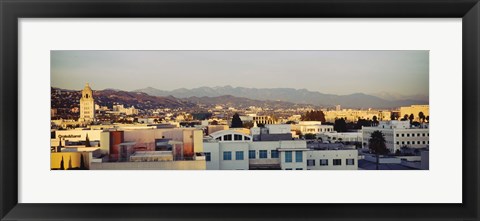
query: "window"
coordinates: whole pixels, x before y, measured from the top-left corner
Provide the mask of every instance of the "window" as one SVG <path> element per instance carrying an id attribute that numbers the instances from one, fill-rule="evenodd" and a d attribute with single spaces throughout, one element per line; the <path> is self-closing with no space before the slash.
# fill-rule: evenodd
<path id="1" fill-rule="evenodd" d="M 211 161 L 211 154 L 212 153 L 208 152 L 203 153 L 205 154 L 206 160 L 207 161 Z"/>
<path id="2" fill-rule="evenodd" d="M 242 151 L 236 151 L 235 154 L 235 159 L 238 160 L 244 160 L 244 152 Z"/>
<path id="3" fill-rule="evenodd" d="M 420 144 L 420 141 L 417 141 L 417 144 Z"/>
<path id="4" fill-rule="evenodd" d="M 315 160 L 307 160 L 307 166 L 315 166 Z"/>
<path id="5" fill-rule="evenodd" d="M 296 170 L 303 170 L 303 168 L 296 168 Z"/>
<path id="6" fill-rule="evenodd" d="M 407 141 L 407 144 L 410 144 L 410 141 Z"/>
<path id="7" fill-rule="evenodd" d="M 404 134 L 402 134 L 402 137 L 404 137 Z"/>
<path id="8" fill-rule="evenodd" d="M 346 159 L 346 165 L 355 165 L 354 160 L 355 159 Z"/>
<path id="9" fill-rule="evenodd" d="M 255 150 L 249 150 L 249 159 L 255 159 L 256 157 L 256 155 Z"/>
<path id="10" fill-rule="evenodd" d="M 418 133 L 417 136 L 420 137 L 420 133 Z"/>
<path id="11" fill-rule="evenodd" d="M 410 134 L 407 134 L 407 137 L 410 137 Z"/>
<path id="12" fill-rule="evenodd" d="M 423 144 L 425 144 L 425 141 L 423 141 Z"/>
<path id="13" fill-rule="evenodd" d="M 231 141 L 232 139 L 232 135 L 230 134 L 226 135 L 225 134 L 223 140 L 226 141 Z"/>
<path id="14" fill-rule="evenodd" d="M 396 137 L 399 137 L 399 134 L 396 134 Z"/>
<path id="15" fill-rule="evenodd" d="M 402 145 L 405 144 L 404 140 L 403 142 L 402 140 Z"/>
<path id="16" fill-rule="evenodd" d="M 260 157 L 259 155 L 259 158 L 263 159 L 267 158 L 267 150 L 260 150 L 259 153 Z"/>
<path id="17" fill-rule="evenodd" d="M 423 133 L 422 136 L 425 137 L 425 133 Z"/>
<path id="18" fill-rule="evenodd" d="M 415 134 L 412 134 L 412 137 L 415 137 Z"/>
<path id="19" fill-rule="evenodd" d="M 250 137 L 244 136 L 244 140 L 250 140 Z"/>
<path id="20" fill-rule="evenodd" d="M 341 159 L 333 159 L 333 165 L 336 166 L 341 165 Z"/>
<path id="21" fill-rule="evenodd" d="M 231 160 L 232 159 L 232 155 L 230 151 L 225 151 L 227 152 L 223 152 L 223 160 Z"/>
<path id="22" fill-rule="evenodd" d="M 328 159 L 320 159 L 320 166 L 328 166 Z"/>
<path id="23" fill-rule="evenodd" d="M 234 140 L 237 141 L 241 141 L 243 136 L 242 135 L 234 134 Z"/>
<path id="24" fill-rule="evenodd" d="M 292 162 L 292 151 L 286 151 L 285 154 L 285 162 Z"/>
<path id="25" fill-rule="evenodd" d="M 292 170 L 292 168 L 287 168 L 284 170 Z"/>
<path id="26" fill-rule="evenodd" d="M 395 143 L 398 145 L 401 143 L 398 141 Z"/>
<path id="27" fill-rule="evenodd" d="M 271 158 L 278 158 L 279 156 L 278 151 L 276 150 L 272 150 L 271 153 Z"/>
<path id="28" fill-rule="evenodd" d="M 303 162 L 303 152 L 301 151 L 295 151 L 296 157 L 295 155 L 296 161 L 297 162 Z"/>

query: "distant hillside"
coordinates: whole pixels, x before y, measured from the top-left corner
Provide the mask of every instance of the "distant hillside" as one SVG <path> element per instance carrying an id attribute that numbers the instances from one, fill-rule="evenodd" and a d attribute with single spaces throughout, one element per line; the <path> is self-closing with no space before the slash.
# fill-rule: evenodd
<path id="1" fill-rule="evenodd" d="M 265 101 L 267 100 L 289 102 L 299 104 L 311 104 L 311 105 L 328 107 L 329 106 L 342 105 L 342 107 L 359 108 L 393 108 L 401 106 L 416 104 L 428 104 L 428 101 L 411 99 L 389 100 L 384 99 L 374 96 L 361 93 L 357 93 L 348 95 L 339 95 L 327 94 L 311 91 L 304 89 L 280 88 L 260 88 L 262 89 L 252 88 L 225 86 L 223 87 L 202 87 L 191 89 L 182 88 L 170 91 L 156 89 L 151 87 L 137 90 L 135 92 L 142 92 L 156 96 L 172 96 L 180 98 L 199 97 L 219 97 L 227 95 Z"/>
<path id="2" fill-rule="evenodd" d="M 247 108 L 251 106 L 266 108 L 273 108 L 277 109 L 282 108 L 290 108 L 311 106 L 313 105 L 301 105 L 290 102 L 278 101 L 266 101 L 256 100 L 228 95 L 222 95 L 224 96 L 210 97 L 205 97 L 207 96 L 199 97 L 194 96 L 187 98 L 183 98 L 183 100 L 200 105 L 212 107 L 218 105 L 225 105 L 229 107 L 243 108 Z"/>
<path id="3" fill-rule="evenodd" d="M 194 107 L 195 104 L 171 96 L 165 97 L 154 96 L 139 92 L 131 92 L 107 89 L 105 90 L 94 91 L 95 103 L 104 106 L 112 107 L 114 103 L 118 104 L 122 104 L 126 107 L 130 107 L 133 106 L 140 109 L 172 108 L 185 107 Z M 51 99 L 51 104 L 52 108 L 64 108 L 79 107 L 79 100 L 81 96 L 81 92 L 61 89 L 57 88 L 52 88 Z"/>

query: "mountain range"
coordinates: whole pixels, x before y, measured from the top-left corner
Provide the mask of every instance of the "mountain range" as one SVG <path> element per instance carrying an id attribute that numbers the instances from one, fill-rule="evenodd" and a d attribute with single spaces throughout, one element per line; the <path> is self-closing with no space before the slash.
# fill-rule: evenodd
<path id="1" fill-rule="evenodd" d="M 231 96 L 251 99 L 253 100 L 286 102 L 298 104 L 306 104 L 324 107 L 331 107 L 337 105 L 347 108 L 393 108 L 415 104 L 428 104 L 428 97 L 422 96 L 410 97 L 394 96 L 385 93 L 375 96 L 362 93 L 357 93 L 346 95 L 341 95 L 327 94 L 314 91 L 310 91 L 306 89 L 280 88 L 251 88 L 241 87 L 223 86 L 221 87 L 201 87 L 190 89 L 182 88 L 169 91 L 167 90 L 162 90 L 151 87 L 136 90 L 133 92 L 140 92 L 155 96 L 172 96 L 176 98 L 190 98 L 194 97 L 194 99 L 188 101 L 200 102 L 199 100 L 211 97 Z M 383 98 L 377 96 L 383 96 Z"/>

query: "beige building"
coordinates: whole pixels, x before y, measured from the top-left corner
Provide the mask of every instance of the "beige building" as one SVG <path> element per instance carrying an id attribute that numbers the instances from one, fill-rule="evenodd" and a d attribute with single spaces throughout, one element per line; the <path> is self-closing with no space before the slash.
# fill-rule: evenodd
<path id="1" fill-rule="evenodd" d="M 86 123 L 95 121 L 95 105 L 93 96 L 93 92 L 88 83 L 87 82 L 82 92 L 82 96 L 80 100 L 80 115 L 79 122 L 84 122 Z"/>
<path id="2" fill-rule="evenodd" d="M 368 110 L 346 109 L 338 110 L 338 109 L 334 111 L 326 111 L 324 112 L 326 121 L 330 122 L 334 122 L 336 118 L 337 119 L 342 118 L 346 119 L 347 122 L 356 122 L 359 118 L 362 119 L 368 119 L 372 120 L 376 115 L 378 121 L 386 120 L 390 120 L 391 113 L 390 111 L 382 110 L 374 110 L 370 109 Z"/>
<path id="3" fill-rule="evenodd" d="M 405 114 L 406 115 L 410 116 L 412 113 L 414 116 L 414 121 L 420 122 L 419 115 L 420 112 L 423 112 L 424 116 L 429 116 L 429 105 L 412 105 L 410 106 L 404 107 L 400 107 L 400 118 L 403 118 Z"/>

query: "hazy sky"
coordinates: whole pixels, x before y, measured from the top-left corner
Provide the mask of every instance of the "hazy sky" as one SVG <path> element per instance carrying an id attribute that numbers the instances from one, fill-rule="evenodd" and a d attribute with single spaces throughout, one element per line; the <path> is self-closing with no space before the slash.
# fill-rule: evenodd
<path id="1" fill-rule="evenodd" d="M 194 88 L 204 86 L 223 86 L 227 85 L 254 88 L 288 88 L 305 89 L 333 94 L 348 94 L 360 92 L 369 94 L 381 92 L 396 93 L 406 95 L 420 94 L 428 96 L 429 55 L 427 51 L 51 51 L 51 82 L 53 87 L 81 90 L 87 81 L 94 90 L 112 88 L 130 91 L 147 87 L 152 87 L 164 90 L 170 90 L 180 88 Z"/>

